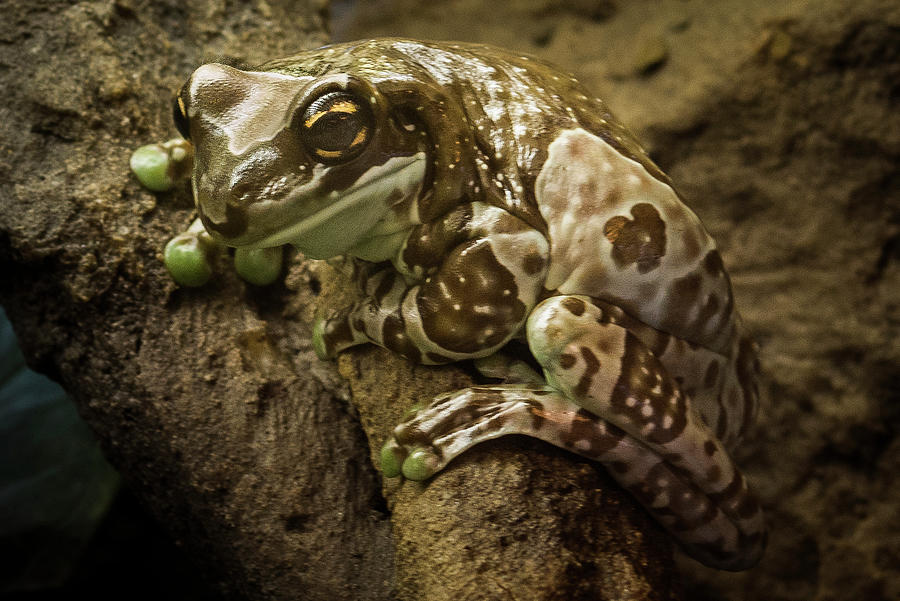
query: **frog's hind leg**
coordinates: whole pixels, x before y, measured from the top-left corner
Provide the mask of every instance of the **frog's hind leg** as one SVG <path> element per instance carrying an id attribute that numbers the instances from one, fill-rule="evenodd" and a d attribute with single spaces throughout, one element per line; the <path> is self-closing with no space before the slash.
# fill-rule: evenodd
<path id="1" fill-rule="evenodd" d="M 619 428 L 585 410 L 558 392 L 545 386 L 534 389 L 523 383 L 486 387 L 475 387 L 441 395 L 429 406 L 417 412 L 394 430 L 394 436 L 383 447 L 381 455 L 383 473 L 389 477 L 403 475 L 416 481 L 431 477 L 468 448 L 485 441 L 510 434 L 531 436 L 605 464 L 620 484 L 634 495 L 658 521 L 678 538 L 691 555 L 707 564 L 727 568 L 734 568 L 736 564 L 725 561 L 720 550 L 724 539 L 735 540 L 740 536 L 727 516 L 700 490 L 676 468 Z M 495 376 L 498 369 L 495 363 L 491 370 Z"/>
<path id="2" fill-rule="evenodd" d="M 529 316 L 526 330 L 531 351 L 543 368 L 549 385 L 579 406 L 621 428 L 635 443 L 643 446 L 667 465 L 669 475 L 663 476 L 649 471 L 642 477 L 651 497 L 641 499 L 649 507 L 660 519 L 685 545 L 689 552 L 709 564 L 726 569 L 745 569 L 758 561 L 765 543 L 765 532 L 761 510 L 744 477 L 679 386 L 650 348 L 586 296 L 556 296 L 543 301 Z M 625 465 L 611 471 L 627 488 L 634 479 L 632 469 L 645 470 L 643 466 Z M 720 512 L 726 519 L 729 527 L 723 527 Z M 696 509 L 702 509 L 701 520 L 695 515 Z"/>

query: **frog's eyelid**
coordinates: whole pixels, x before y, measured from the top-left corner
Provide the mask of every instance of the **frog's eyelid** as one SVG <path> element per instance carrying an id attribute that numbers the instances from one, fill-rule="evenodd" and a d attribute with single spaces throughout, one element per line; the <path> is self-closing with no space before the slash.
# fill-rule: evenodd
<path id="1" fill-rule="evenodd" d="M 346 99 L 344 99 L 328 107 L 315 113 L 307 118 L 303 125 L 307 128 L 311 128 L 321 117 L 331 113 L 339 113 L 354 114 L 359 111 L 358 104 Z"/>

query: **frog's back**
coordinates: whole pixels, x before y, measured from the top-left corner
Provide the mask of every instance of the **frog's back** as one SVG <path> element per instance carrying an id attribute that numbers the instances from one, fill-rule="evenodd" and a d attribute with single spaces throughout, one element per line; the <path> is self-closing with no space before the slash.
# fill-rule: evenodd
<path id="1" fill-rule="evenodd" d="M 601 99 L 591 96 L 574 78 L 538 60 L 485 46 L 453 45 L 448 48 L 430 46 L 428 64 L 444 65 L 455 55 L 455 69 L 438 69 L 443 85 L 454 90 L 473 128 L 484 187 L 488 192 L 488 201 L 502 206 L 546 231 L 552 247 L 546 289 L 559 293 L 589 295 L 614 304 L 653 328 L 725 355 L 732 355 L 738 335 L 731 285 L 712 237 L 675 191 L 668 177 L 652 162 L 630 132 L 609 111 Z"/>
<path id="2" fill-rule="evenodd" d="M 335 72 L 353 72 L 371 80 L 381 92 L 399 99 L 409 95 L 420 115 L 436 124 L 431 134 L 442 143 L 435 154 L 439 163 L 462 154 L 471 164 L 469 174 L 460 180 L 459 189 L 467 198 L 501 206 L 546 234 L 552 246 L 546 289 L 560 293 L 589 295 L 613 303 L 646 324 L 687 341 L 729 355 L 736 335 L 731 285 L 713 241 L 694 214 L 679 198 L 666 175 L 652 162 L 629 131 L 610 112 L 602 100 L 588 93 L 574 77 L 538 59 L 481 44 L 426 42 L 395 38 L 383 38 L 330 46 L 262 66 L 268 70 L 317 76 Z M 459 128 L 453 136 L 446 131 L 452 124 Z"/>

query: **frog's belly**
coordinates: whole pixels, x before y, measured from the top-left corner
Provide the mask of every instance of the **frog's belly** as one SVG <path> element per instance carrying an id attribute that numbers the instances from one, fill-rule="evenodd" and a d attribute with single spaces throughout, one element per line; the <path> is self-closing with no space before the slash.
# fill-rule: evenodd
<path id="1" fill-rule="evenodd" d="M 683 204 L 671 187 L 650 175 L 641 164 L 623 156 L 601 138 L 581 129 L 564 131 L 549 147 L 548 157 L 536 180 L 536 198 L 547 225 L 551 248 L 550 266 L 545 287 L 566 294 L 584 294 L 607 300 L 648 325 L 716 351 L 726 353 L 734 333 L 734 315 L 730 284 L 713 241 L 693 212 Z"/>

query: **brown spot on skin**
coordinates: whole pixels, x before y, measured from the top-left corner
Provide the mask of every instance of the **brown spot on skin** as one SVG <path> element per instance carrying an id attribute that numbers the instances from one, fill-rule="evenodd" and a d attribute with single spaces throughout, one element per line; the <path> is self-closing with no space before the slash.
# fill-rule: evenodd
<path id="1" fill-rule="evenodd" d="M 356 318 L 353 322 L 353 329 L 358 332 L 365 332 L 365 324 L 364 320 L 360 318 Z"/>
<path id="2" fill-rule="evenodd" d="M 545 258 L 536 252 L 525 257 L 523 261 L 523 268 L 527 274 L 532 275 L 538 274 L 543 270 L 546 263 Z"/>
<path id="3" fill-rule="evenodd" d="M 567 297 L 561 302 L 561 306 L 566 309 L 575 316 L 580 316 L 586 311 L 586 306 L 583 300 L 572 297 Z"/>
<path id="4" fill-rule="evenodd" d="M 535 405 L 529 406 L 528 411 L 532 417 L 531 422 L 532 431 L 537 432 L 544 428 L 546 421 L 545 413 L 542 407 Z"/>
<path id="5" fill-rule="evenodd" d="M 709 294 L 697 317 L 697 328 L 700 329 L 706 327 L 709 321 L 716 316 L 720 306 L 719 298 L 713 294 Z"/>
<path id="6" fill-rule="evenodd" d="M 721 468 L 717 465 L 711 465 L 707 471 L 706 475 L 706 479 L 710 482 L 716 482 L 722 477 L 722 472 Z"/>
<path id="7" fill-rule="evenodd" d="M 391 291 L 397 278 L 397 272 L 391 270 L 389 271 L 383 272 L 383 275 L 373 295 L 374 300 L 380 304 Z"/>
<path id="8" fill-rule="evenodd" d="M 612 257 L 618 267 L 623 269 L 634 264 L 640 273 L 646 273 L 658 267 L 665 252 L 666 238 L 665 223 L 660 217 L 658 210 L 650 203 L 638 203 L 631 208 L 632 219 L 622 216 L 615 216 L 608 220 L 604 227 L 604 234 L 613 246 Z"/>
<path id="9" fill-rule="evenodd" d="M 485 234 L 514 234 L 524 232 L 531 228 L 521 219 L 509 213 L 501 213 L 497 218 L 492 221 L 489 227 L 484 231 L 476 230 Z"/>
<path id="10" fill-rule="evenodd" d="M 717 250 L 710 250 L 703 259 L 703 267 L 707 274 L 714 277 L 719 277 L 725 275 L 725 271 L 724 264 L 720 255 Z"/>
<path id="11" fill-rule="evenodd" d="M 567 447 L 584 456 L 595 458 L 600 456 L 615 446 L 625 434 L 615 426 L 609 425 L 602 429 L 600 427 L 601 418 L 581 408 L 572 418 L 569 424 L 569 428 L 561 431 L 561 441 Z M 580 441 L 583 445 L 584 441 L 588 443 L 587 448 L 576 446 Z"/>
<path id="12" fill-rule="evenodd" d="M 681 393 L 675 380 L 670 376 L 657 357 L 632 334 L 628 333 L 625 338 L 625 351 L 622 357 L 620 375 L 613 389 L 610 401 L 615 411 L 623 416 L 640 429 L 651 423 L 655 426 L 646 438 L 652 442 L 662 444 L 669 442 L 681 434 L 687 425 L 686 396 Z M 643 414 L 644 399 L 652 409 L 649 416 Z M 667 415 L 672 420 L 669 428 L 662 427 Z M 629 406 L 628 398 L 635 398 L 639 401 Z"/>
<path id="13" fill-rule="evenodd" d="M 689 343 L 697 343 L 683 334 L 691 323 L 692 316 L 691 314 L 700 303 L 700 296 L 705 275 L 697 271 L 674 280 L 671 284 L 667 310 L 661 323 L 658 327 L 662 330 L 674 333 L 685 339 Z"/>
<path id="14" fill-rule="evenodd" d="M 402 258 L 408 267 L 420 267 L 426 271 L 437 269 L 453 248 L 465 242 L 471 235 L 469 225 L 472 219 L 472 211 L 471 204 L 463 204 L 437 220 L 415 227 L 407 238 L 407 245 L 403 252 Z"/>
<path id="15" fill-rule="evenodd" d="M 736 510 L 738 516 L 743 519 L 749 519 L 761 511 L 761 508 L 758 499 L 752 494 L 747 492 L 738 504 Z"/>
<path id="16" fill-rule="evenodd" d="M 746 336 L 741 338 L 736 363 L 736 369 L 739 385 L 742 393 L 744 406 L 743 419 L 739 429 L 739 434 L 743 435 L 749 428 L 755 416 L 758 404 L 758 392 L 757 379 L 759 364 L 757 353 L 757 346 L 753 340 Z"/>
<path id="17" fill-rule="evenodd" d="M 456 248 L 445 261 L 440 271 L 427 282 L 422 284 L 416 301 L 426 335 L 439 346 L 454 352 L 471 353 L 503 343 L 519 327 L 526 316 L 524 303 L 519 300 L 514 275 L 497 260 L 488 239 L 480 239 Z M 478 274 L 472 277 L 460 279 L 462 274 Z M 504 295 L 503 290 L 511 290 L 512 294 Z M 484 307 L 490 308 L 489 312 L 482 311 Z"/>
<path id="18" fill-rule="evenodd" d="M 717 452 L 717 447 L 715 443 L 711 440 L 707 440 L 704 444 L 704 450 L 708 456 L 712 456 Z"/>
<path id="19" fill-rule="evenodd" d="M 585 370 L 576 386 L 573 390 L 573 394 L 578 398 L 582 398 L 586 397 L 590 388 L 593 378 L 599 370 L 600 366 L 600 362 L 592 350 L 582 345 L 579 350 L 585 363 Z"/>
<path id="20" fill-rule="evenodd" d="M 573 367 L 576 363 L 576 359 L 573 355 L 566 353 L 562 353 L 559 358 L 559 366 L 563 369 L 569 369 Z"/>
<path id="21" fill-rule="evenodd" d="M 384 347 L 401 355 L 414 362 L 418 363 L 421 358 L 421 351 L 417 348 L 406 334 L 404 324 L 400 318 L 395 315 L 389 315 L 384 321 L 382 327 L 382 340 Z"/>
<path id="22" fill-rule="evenodd" d="M 718 421 L 716 429 L 716 437 L 721 440 L 724 440 L 727 433 L 728 425 L 728 411 L 723 409 L 723 410 L 719 412 Z M 725 406 L 722 402 L 720 396 L 720 405 Z"/>

